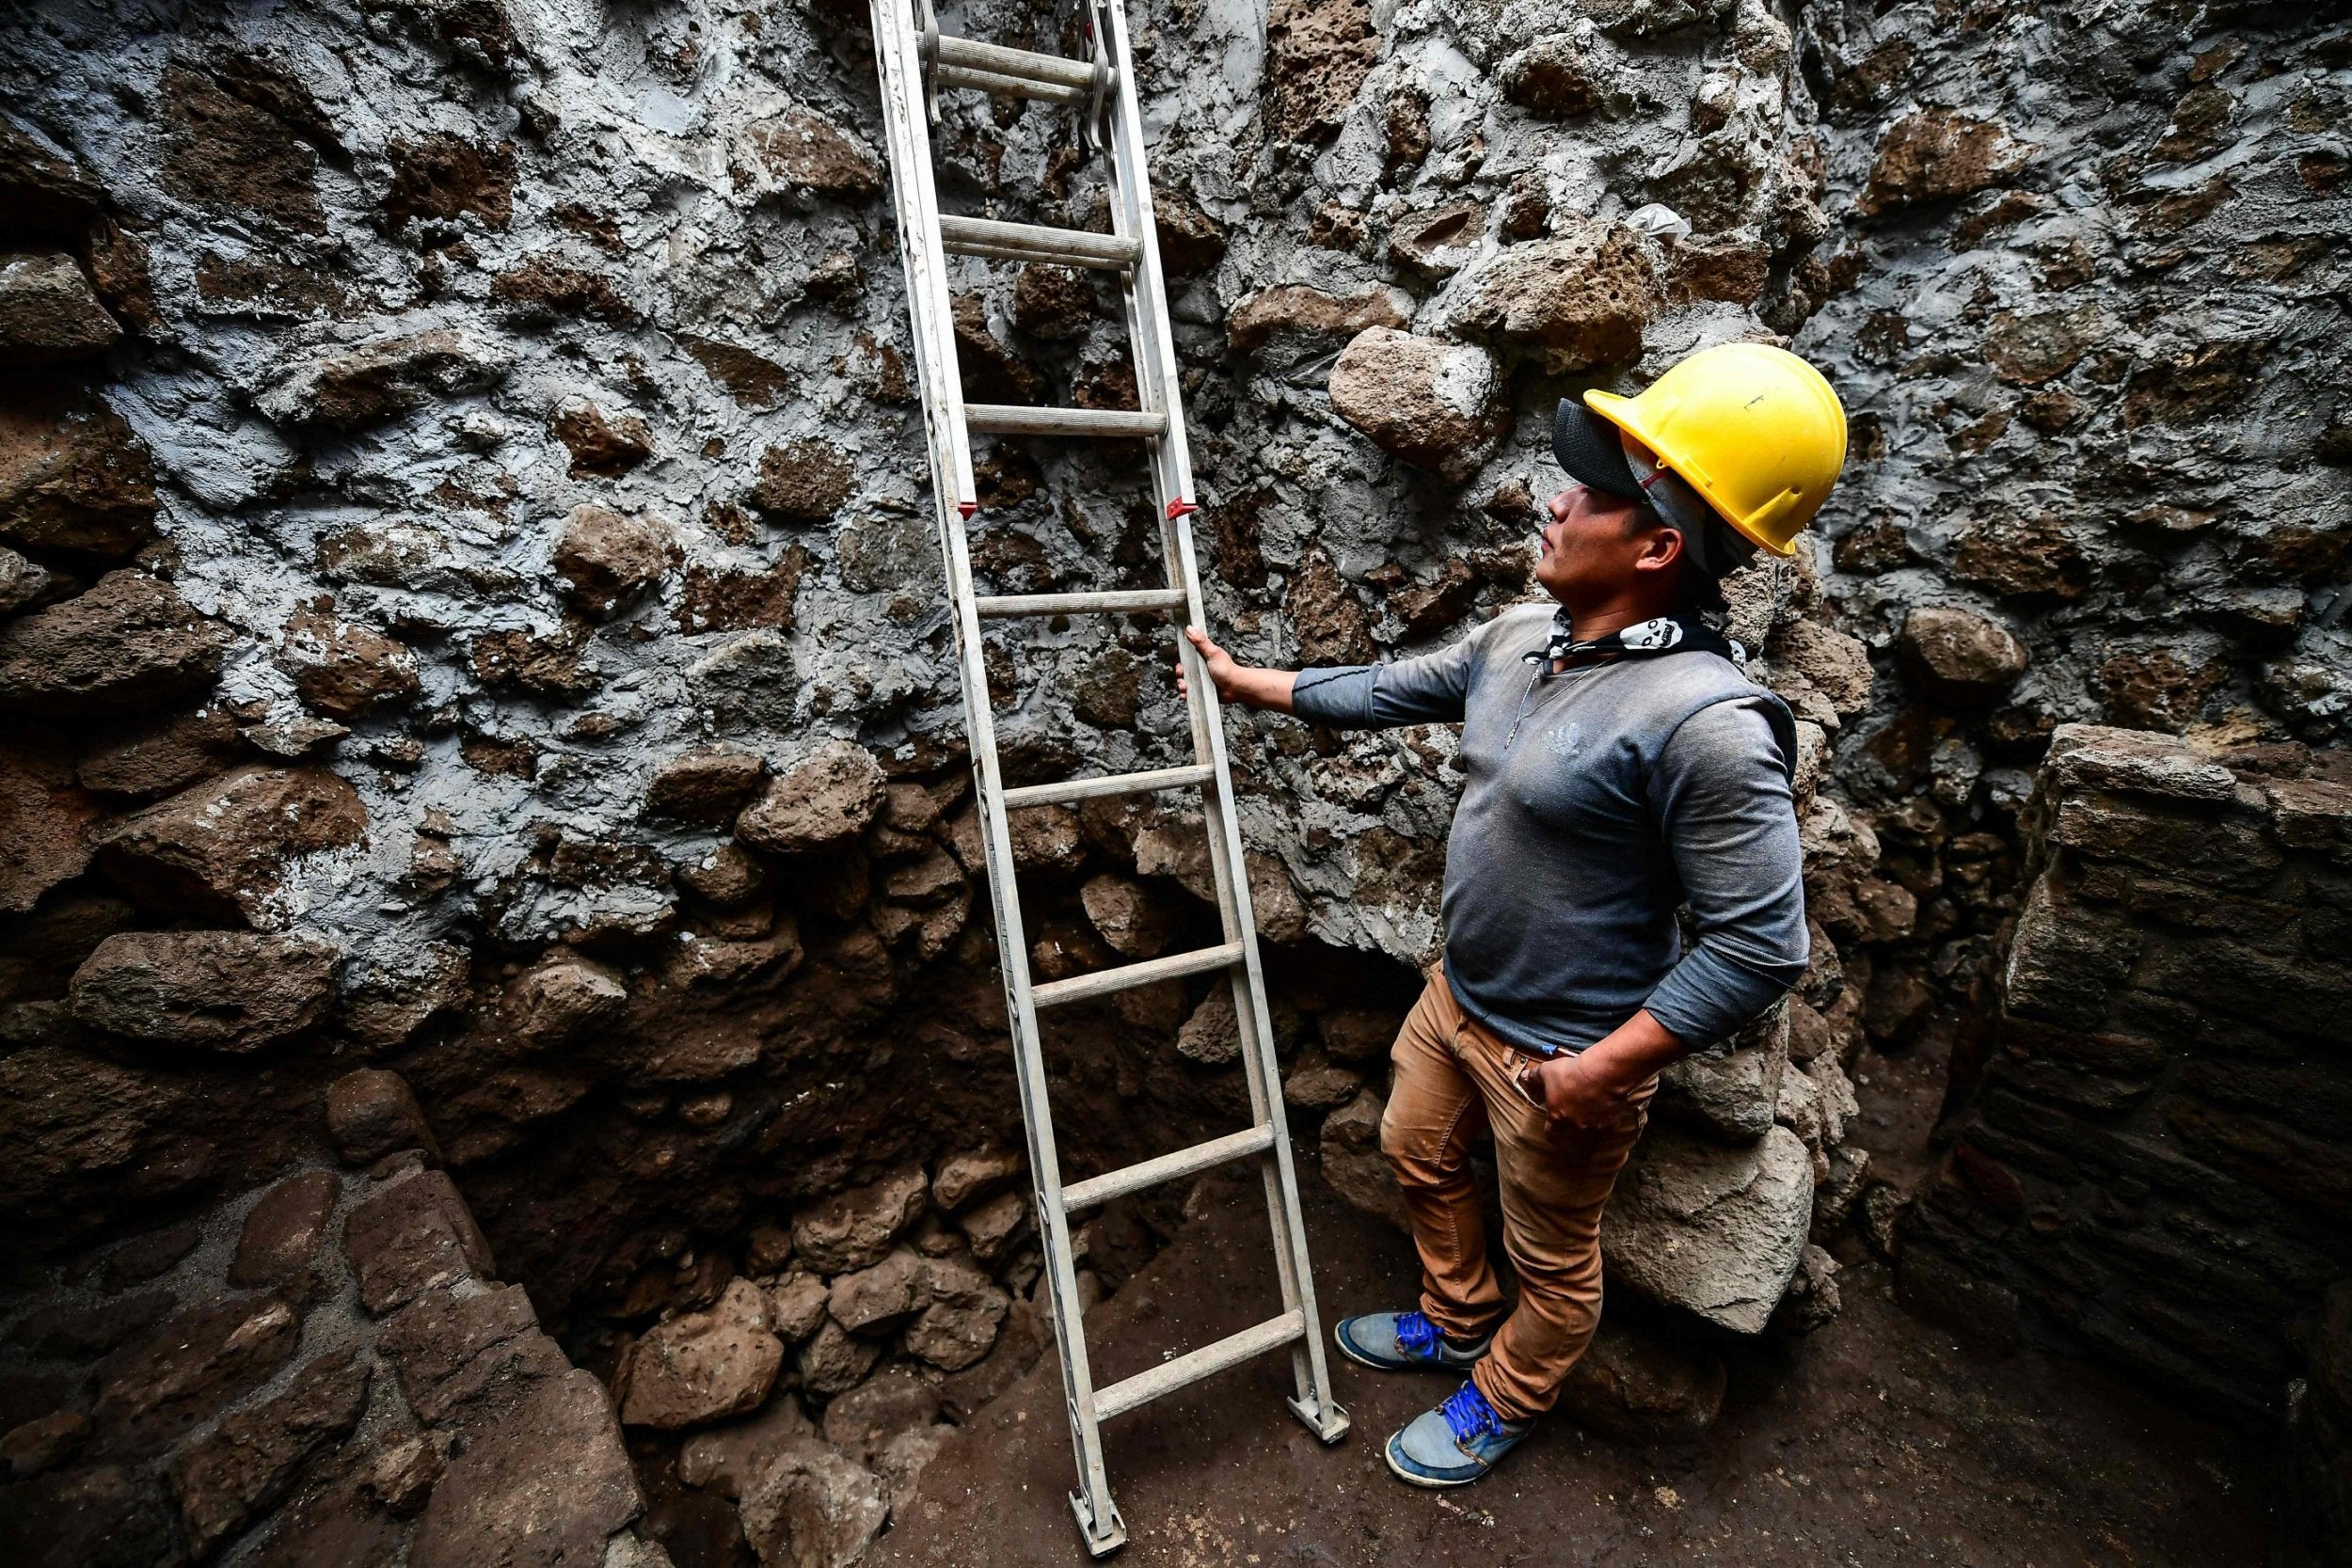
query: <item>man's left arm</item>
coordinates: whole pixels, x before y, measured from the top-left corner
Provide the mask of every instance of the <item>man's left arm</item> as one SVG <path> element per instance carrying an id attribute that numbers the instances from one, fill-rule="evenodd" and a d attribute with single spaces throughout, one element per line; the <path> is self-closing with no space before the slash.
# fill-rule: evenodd
<path id="1" fill-rule="evenodd" d="M 1763 1012 L 1803 977 L 1808 955 L 1799 841 L 1788 772 L 1760 698 L 1710 705 L 1684 721 L 1663 748 L 1651 778 L 1652 810 L 1685 892 L 1699 937 L 1629 1022 L 1577 1056 L 1557 1058 L 1541 1068 L 1549 1114 L 1577 1126 L 1606 1126 L 1621 1116 L 1625 1100 L 1652 1075 L 1691 1051 L 1727 1037 Z"/>

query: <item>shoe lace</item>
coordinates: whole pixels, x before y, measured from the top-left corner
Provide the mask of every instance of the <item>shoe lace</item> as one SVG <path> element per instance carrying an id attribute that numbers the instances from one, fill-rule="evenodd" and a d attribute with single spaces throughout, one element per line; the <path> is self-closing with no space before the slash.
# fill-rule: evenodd
<path id="1" fill-rule="evenodd" d="M 1465 1444 L 1484 1432 L 1501 1435 L 1502 1424 L 1500 1417 L 1474 1383 L 1466 1382 L 1462 1389 L 1440 1403 L 1439 1410 L 1456 1441 Z"/>
<path id="2" fill-rule="evenodd" d="M 1410 1355 L 1428 1356 L 1434 1354 L 1439 1338 L 1439 1331 L 1424 1314 L 1417 1310 L 1402 1314 L 1397 1321 L 1395 1334 L 1400 1347 Z"/>

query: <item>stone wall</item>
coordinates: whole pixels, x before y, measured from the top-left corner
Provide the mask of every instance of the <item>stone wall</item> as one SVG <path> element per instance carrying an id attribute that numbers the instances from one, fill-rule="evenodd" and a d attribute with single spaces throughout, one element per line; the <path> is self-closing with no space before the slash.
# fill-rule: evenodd
<path id="1" fill-rule="evenodd" d="M 2058 729 L 2028 810 L 2031 882 L 1973 1047 L 1959 1059 L 1952 1148 L 1908 1222 L 1900 1279 L 1905 1301 L 1962 1332 L 2013 1341 L 2022 1331 L 2052 1333 L 2205 1406 L 2292 1420 L 2334 1456 L 2333 1501 L 2313 1508 L 2344 1542 L 2344 1298 L 2352 1267 L 2352 1141 L 2344 1114 L 2352 1082 L 2342 1053 L 2343 1014 L 2352 985 L 2341 941 L 2352 895 L 2352 776 L 2344 755 L 2290 743 L 2221 746 L 2094 725 Z"/>
<path id="2" fill-rule="evenodd" d="M 2023 887 L 2017 816 L 2055 725 L 2086 721 L 2242 741 L 2339 742 L 2352 680 L 2341 625 L 2352 521 L 2352 418 L 2334 348 L 2344 337 L 2352 36 L 2333 10 L 2257 6 L 1807 5 L 1798 23 L 1800 68 L 1822 107 L 1828 207 L 1836 228 L 1793 278 L 1820 306 L 1796 343 L 1826 367 L 1854 417 L 1853 469 L 1821 518 L 1832 554 L 1821 590 L 1839 625 L 1868 643 L 1877 678 L 1870 711 L 1837 749 L 1835 785 L 1882 849 L 1882 874 L 1851 909 L 1821 912 L 1843 939 L 1873 1036 L 1895 1045 L 1955 1030 Z"/>

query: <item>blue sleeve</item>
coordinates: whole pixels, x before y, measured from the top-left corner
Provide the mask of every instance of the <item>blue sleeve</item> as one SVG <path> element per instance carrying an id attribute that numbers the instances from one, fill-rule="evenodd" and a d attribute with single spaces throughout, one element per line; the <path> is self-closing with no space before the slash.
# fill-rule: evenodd
<path id="1" fill-rule="evenodd" d="M 1314 669 L 1300 672 L 1293 689 L 1294 713 L 1302 720 L 1334 728 L 1383 728 L 1416 723 L 1462 721 L 1479 639 L 1474 634 L 1433 654 L 1388 664 Z"/>
<path id="2" fill-rule="evenodd" d="M 1699 939 L 1652 992 L 1645 1007 L 1669 1032 L 1696 1048 L 1724 1040 L 1760 1015 L 1804 976 L 1808 956 L 1800 844 L 1790 784 L 1778 740 L 1758 696 L 1714 703 L 1686 720 L 1667 740 L 1651 773 L 1651 807 L 1687 897 Z"/>

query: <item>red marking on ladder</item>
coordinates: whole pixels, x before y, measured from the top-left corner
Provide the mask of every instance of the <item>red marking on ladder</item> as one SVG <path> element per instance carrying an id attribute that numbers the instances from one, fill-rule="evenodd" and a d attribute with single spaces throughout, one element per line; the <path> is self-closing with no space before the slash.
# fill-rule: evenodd
<path id="1" fill-rule="evenodd" d="M 958 502 L 958 509 L 962 518 L 968 521 L 978 510 L 978 503 L 974 502 Z"/>
<path id="2" fill-rule="evenodd" d="M 1199 510 L 1198 502 L 1180 498 L 1168 502 L 1166 515 L 1170 521 Z"/>

